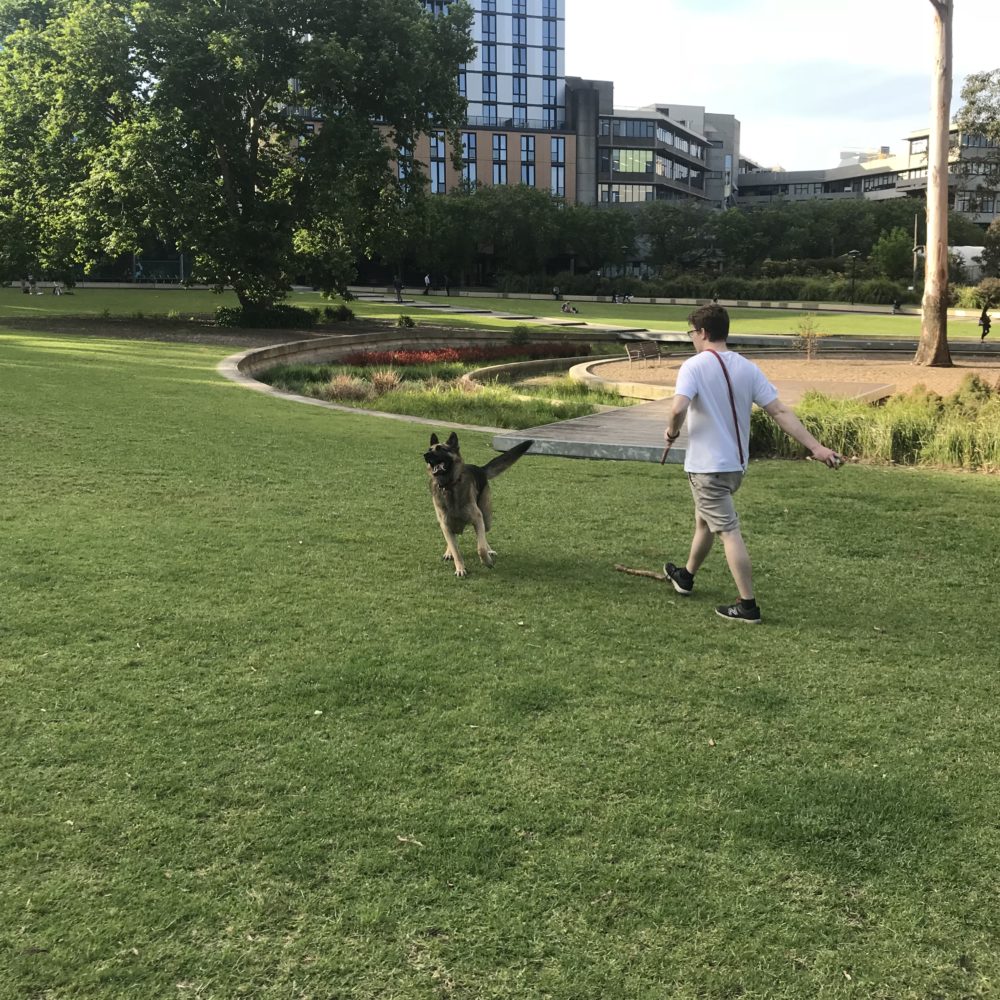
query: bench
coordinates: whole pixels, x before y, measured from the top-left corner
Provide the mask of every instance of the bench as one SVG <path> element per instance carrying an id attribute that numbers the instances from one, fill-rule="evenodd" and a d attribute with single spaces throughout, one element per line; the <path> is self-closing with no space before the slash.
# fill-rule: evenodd
<path id="1" fill-rule="evenodd" d="M 662 357 L 659 342 L 648 340 L 637 340 L 633 341 L 625 341 L 624 346 L 630 364 L 635 361 L 642 361 L 644 364 L 650 360 L 658 360 Z"/>

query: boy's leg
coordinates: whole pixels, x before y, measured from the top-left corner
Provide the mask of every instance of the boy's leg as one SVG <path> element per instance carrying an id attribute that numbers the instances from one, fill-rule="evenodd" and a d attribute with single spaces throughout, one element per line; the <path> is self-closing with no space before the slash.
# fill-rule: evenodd
<path id="1" fill-rule="evenodd" d="M 696 525 L 687 562 L 685 567 L 692 576 L 696 573 L 707 557 L 714 543 L 714 536 L 705 520 L 696 512 Z"/>
<path id="2" fill-rule="evenodd" d="M 740 530 L 736 529 L 719 533 L 723 543 L 728 566 L 738 590 L 740 598 L 744 600 L 750 600 L 754 599 L 751 560 Z"/>

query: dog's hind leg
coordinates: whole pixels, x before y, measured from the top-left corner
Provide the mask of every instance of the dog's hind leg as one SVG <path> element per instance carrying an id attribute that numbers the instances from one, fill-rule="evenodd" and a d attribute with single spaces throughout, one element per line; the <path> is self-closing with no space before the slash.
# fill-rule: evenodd
<path id="1" fill-rule="evenodd" d="M 475 529 L 477 538 L 477 551 L 482 563 L 491 568 L 494 564 L 494 558 L 497 554 L 489 545 L 486 533 L 486 524 L 481 510 L 476 505 L 472 510 L 470 519 Z"/>

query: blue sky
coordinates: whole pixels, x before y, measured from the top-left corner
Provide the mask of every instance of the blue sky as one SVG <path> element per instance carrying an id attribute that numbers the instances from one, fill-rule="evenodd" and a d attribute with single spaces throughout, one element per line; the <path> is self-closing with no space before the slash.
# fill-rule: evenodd
<path id="1" fill-rule="evenodd" d="M 935 17 L 930 0 L 843 0 L 829 5 L 810 0 L 659 0 L 566 0 L 566 74 L 614 81 L 616 106 L 634 107 L 654 102 L 703 105 L 710 111 L 734 114 L 742 123 L 742 152 L 765 165 L 779 165 L 791 170 L 837 166 L 841 150 L 887 147 L 903 153 L 908 132 L 929 125 Z M 1000 2 L 996 0 L 955 0 L 953 51 L 955 111 L 960 105 L 961 83 L 967 73 L 1000 67 Z"/>

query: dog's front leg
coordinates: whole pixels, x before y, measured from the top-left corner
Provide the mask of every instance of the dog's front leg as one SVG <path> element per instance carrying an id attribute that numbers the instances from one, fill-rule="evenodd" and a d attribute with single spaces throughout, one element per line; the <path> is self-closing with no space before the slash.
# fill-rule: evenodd
<path id="1" fill-rule="evenodd" d="M 438 510 L 437 516 L 446 544 L 446 550 L 442 559 L 454 561 L 455 575 L 459 577 L 465 577 L 467 573 L 458 545 L 457 538 L 447 525 L 446 518 Z"/>
<path id="2" fill-rule="evenodd" d="M 488 543 L 483 515 L 479 507 L 475 506 L 470 513 L 470 519 L 475 528 L 477 539 L 477 551 L 482 563 L 491 568 L 494 564 L 494 557 L 497 553 L 490 547 Z"/>

